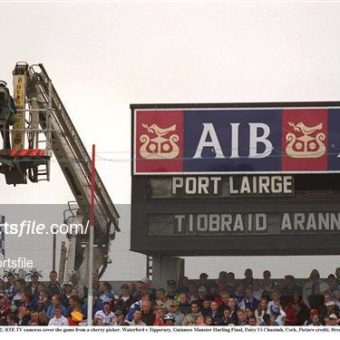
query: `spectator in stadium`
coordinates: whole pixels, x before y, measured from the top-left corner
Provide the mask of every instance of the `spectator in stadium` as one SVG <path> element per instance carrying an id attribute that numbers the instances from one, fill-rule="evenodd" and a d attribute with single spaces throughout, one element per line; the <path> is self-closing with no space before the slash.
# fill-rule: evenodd
<path id="1" fill-rule="evenodd" d="M 207 273 L 201 273 L 199 277 L 199 281 L 198 286 L 201 287 L 202 287 L 202 286 L 206 288 L 206 291 L 209 291 L 210 289 L 210 284 L 208 280 L 208 276 L 209 277 Z"/>
<path id="2" fill-rule="evenodd" d="M 217 286 L 219 291 L 225 291 L 227 287 L 227 279 L 228 275 L 226 271 L 221 271 L 217 280 L 216 283 Z"/>
<path id="3" fill-rule="evenodd" d="M 299 318 L 298 316 L 299 308 L 298 304 L 297 304 L 293 302 L 293 297 L 289 297 L 286 301 L 286 303 L 284 307 L 284 311 L 286 315 L 285 321 L 284 325 L 288 326 L 292 326 L 300 324 L 299 323 Z"/>
<path id="4" fill-rule="evenodd" d="M 129 291 L 129 287 L 127 284 L 123 284 L 120 288 L 120 294 L 118 298 L 115 302 L 115 310 L 121 310 L 125 315 L 127 312 L 129 307 L 132 305 L 133 301 L 132 297 L 130 295 Z"/>
<path id="5" fill-rule="evenodd" d="M 7 272 L 6 270 L 4 276 L 7 280 L 6 289 L 6 293 L 7 293 L 10 301 L 15 294 L 16 290 L 15 281 L 16 283 L 15 275 L 15 271 L 13 270 L 8 270 Z"/>
<path id="6" fill-rule="evenodd" d="M 60 306 L 59 304 L 59 306 L 55 306 L 54 311 L 54 315 L 50 320 L 48 324 L 50 326 L 68 326 L 69 324 L 68 319 L 62 314 L 62 310 Z"/>
<path id="7" fill-rule="evenodd" d="M 5 282 L 0 276 L 0 295 L 5 293 L 6 287 Z"/>
<path id="8" fill-rule="evenodd" d="M 33 309 L 37 307 L 37 304 L 35 302 L 34 297 L 31 293 L 30 291 L 25 291 L 21 296 L 21 302 L 20 306 L 24 306 L 29 310 Z"/>
<path id="9" fill-rule="evenodd" d="M 325 284 L 324 283 L 320 278 L 320 276 L 319 272 L 315 269 L 313 269 L 309 277 L 309 281 L 305 283 L 303 287 L 303 299 L 306 305 L 310 307 L 310 308 L 314 308 L 318 306 L 316 305 L 311 306 L 310 303 L 310 296 L 314 294 L 319 294 L 321 291 L 321 285 Z"/>
<path id="10" fill-rule="evenodd" d="M 196 302 L 192 302 L 191 305 L 191 311 L 184 317 L 183 322 L 183 326 L 190 326 L 195 325 L 195 321 L 197 316 L 201 315 L 203 317 L 202 313 L 200 311 L 199 304 Z"/>
<path id="11" fill-rule="evenodd" d="M 112 325 L 115 326 L 120 326 L 124 325 L 125 314 L 121 311 L 123 310 L 116 310 L 115 313 L 116 318 Z"/>
<path id="12" fill-rule="evenodd" d="M 167 283 L 166 294 L 167 298 L 172 300 L 176 299 L 176 281 L 172 279 L 171 279 L 167 281 Z"/>
<path id="13" fill-rule="evenodd" d="M 297 307 L 298 324 L 299 325 L 303 325 L 305 322 L 309 317 L 309 309 L 307 305 L 304 302 L 301 295 L 297 293 L 294 293 L 293 298 L 293 305 L 294 303 Z"/>
<path id="14" fill-rule="evenodd" d="M 35 269 L 30 270 L 27 276 L 31 279 L 31 282 L 28 283 L 26 287 L 27 290 L 30 291 L 33 296 L 33 300 L 35 304 L 38 302 L 39 298 L 39 283 L 39 278 L 43 276 L 42 275 L 38 270 L 34 268 Z"/>
<path id="15" fill-rule="evenodd" d="M 52 302 L 48 299 L 48 295 L 47 291 L 43 291 L 39 293 L 39 298 L 37 306 L 37 310 L 38 312 L 43 311 L 47 311 L 48 308 L 51 303 Z"/>
<path id="16" fill-rule="evenodd" d="M 174 326 L 175 324 L 175 318 L 173 314 L 171 313 L 167 313 L 164 317 L 164 326 Z"/>
<path id="17" fill-rule="evenodd" d="M 212 320 L 212 325 L 220 325 L 222 322 L 223 316 L 220 312 L 218 303 L 216 301 L 212 301 L 210 305 L 210 312 L 209 316 L 211 316 Z"/>
<path id="18" fill-rule="evenodd" d="M 238 304 L 239 303 L 244 299 L 244 292 L 243 283 L 239 282 L 235 284 L 235 287 L 234 296 Z"/>
<path id="19" fill-rule="evenodd" d="M 47 283 L 46 287 L 48 298 L 51 299 L 53 295 L 57 295 L 62 296 L 63 294 L 62 288 L 57 280 L 57 272 L 54 270 L 53 270 L 49 273 L 49 277 L 50 281 Z"/>
<path id="20" fill-rule="evenodd" d="M 166 303 L 168 300 L 167 296 L 166 291 L 164 288 L 160 288 L 156 290 L 156 299 L 155 304 L 156 302 L 157 307 L 165 307 Z"/>
<path id="21" fill-rule="evenodd" d="M 9 304 L 8 304 L 4 295 L 2 293 L 0 296 L 0 320 L 1 324 L 5 324 L 7 317 L 10 313 L 11 312 L 11 308 Z"/>
<path id="22" fill-rule="evenodd" d="M 234 293 L 235 279 L 235 274 L 232 272 L 228 272 L 227 275 L 226 286 L 226 290 L 229 294 L 233 294 Z"/>
<path id="23" fill-rule="evenodd" d="M 188 297 L 186 293 L 185 292 L 181 292 L 179 295 L 178 300 L 178 309 L 181 313 L 185 315 L 189 313 L 191 310 L 191 305 L 190 305 Z"/>
<path id="24" fill-rule="evenodd" d="M 314 315 L 318 315 L 319 318 L 319 311 L 317 309 L 313 308 L 314 309 L 310 309 L 308 319 L 304 322 L 303 326 L 308 326 L 312 324 L 312 320 Z"/>
<path id="25" fill-rule="evenodd" d="M 7 325 L 10 326 L 17 326 L 18 324 L 18 318 L 17 314 L 13 313 L 9 313 L 7 317 Z"/>
<path id="26" fill-rule="evenodd" d="M 324 316 L 328 316 L 332 314 L 335 314 L 338 318 L 340 314 L 339 311 L 339 309 L 333 300 L 332 300 L 325 302 L 325 304 L 326 310 Z"/>
<path id="27" fill-rule="evenodd" d="M 338 286 L 340 286 L 340 267 L 338 267 L 337 269 L 336 267 L 335 274 L 337 281 Z"/>
<path id="28" fill-rule="evenodd" d="M 135 309 L 133 313 L 133 318 L 131 322 L 130 321 L 130 326 L 146 326 L 146 325 L 142 320 L 142 311 L 139 309 Z"/>
<path id="29" fill-rule="evenodd" d="M 74 295 L 72 295 L 69 300 L 69 307 L 67 313 L 68 316 L 71 316 L 72 313 L 76 311 L 81 313 L 84 314 L 82 311 L 81 305 L 81 301 L 79 297 Z M 78 317 L 76 315 L 76 321 L 78 321 Z M 82 318 L 79 322 L 83 320 Z M 72 320 L 72 317 L 71 318 Z M 70 323 L 70 320 L 69 321 Z"/>
<path id="30" fill-rule="evenodd" d="M 103 303 L 108 302 L 111 304 L 111 300 L 112 301 L 114 297 L 114 293 L 112 291 L 112 287 L 110 283 L 106 281 L 105 282 L 101 282 L 99 286 L 99 297 L 100 299 Z"/>
<path id="31" fill-rule="evenodd" d="M 101 320 L 101 324 L 105 326 L 114 324 L 116 318 L 115 313 L 111 311 L 111 306 L 110 302 L 106 301 L 103 305 L 103 309 L 96 312 L 94 316 L 94 319 L 99 319 Z"/>
<path id="32" fill-rule="evenodd" d="M 235 325 L 240 326 L 245 326 L 247 323 L 247 317 L 245 311 L 241 309 L 239 309 L 238 311 L 237 309 L 236 316 L 237 314 L 237 319 L 235 323 Z"/>
<path id="33" fill-rule="evenodd" d="M 144 294 L 141 298 L 141 300 L 139 300 L 133 303 L 130 307 L 126 315 L 125 320 L 129 323 L 131 322 L 133 318 L 134 312 L 136 309 L 141 310 L 142 303 L 145 299 L 146 300 L 150 301 L 150 297 L 149 294 Z"/>
<path id="34" fill-rule="evenodd" d="M 221 291 L 219 295 L 216 297 L 214 301 L 216 301 L 219 305 L 221 315 L 222 314 L 225 307 L 229 307 L 228 306 L 230 295 L 229 293 L 225 291 Z"/>
<path id="35" fill-rule="evenodd" d="M 226 307 L 223 312 L 223 317 L 221 323 L 221 325 L 233 325 L 235 324 L 233 320 L 231 318 L 231 311 L 229 307 Z"/>
<path id="36" fill-rule="evenodd" d="M 178 326 L 181 325 L 182 325 L 184 319 L 184 315 L 179 309 L 178 304 L 176 301 L 172 300 L 172 302 L 169 307 L 169 312 L 174 318 L 174 325 Z"/>
<path id="37" fill-rule="evenodd" d="M 330 314 L 325 321 L 326 326 L 338 326 L 338 322 L 339 318 L 338 316 L 334 314 Z"/>
<path id="38" fill-rule="evenodd" d="M 44 312 L 39 312 L 39 317 L 38 315 L 39 321 L 39 325 L 42 326 L 47 326 L 49 322 L 49 319 L 46 313 Z"/>
<path id="39" fill-rule="evenodd" d="M 296 284 L 296 281 L 294 276 L 292 275 L 287 275 L 284 277 L 284 281 L 283 286 L 281 290 L 282 294 L 282 296 L 284 299 L 288 299 L 293 298 L 294 293 L 295 294 L 299 294 L 300 295 L 302 294 L 302 290 L 300 286 Z"/>
<path id="40" fill-rule="evenodd" d="M 154 324 L 155 318 L 155 314 L 154 314 L 152 302 L 149 300 L 145 299 L 141 301 L 142 320 L 146 325 L 151 326 Z"/>
<path id="41" fill-rule="evenodd" d="M 154 320 L 152 325 L 155 326 L 164 326 L 165 324 L 164 319 L 166 312 L 166 308 L 164 307 L 157 307 L 157 308 L 154 312 Z"/>
<path id="42" fill-rule="evenodd" d="M 267 313 L 270 317 L 272 321 L 272 323 L 276 323 L 281 326 L 283 326 L 285 322 L 286 315 L 281 305 L 280 299 L 281 295 L 278 291 L 273 291 L 272 294 L 272 301 L 269 301 L 267 309 Z"/>
<path id="43" fill-rule="evenodd" d="M 332 297 L 335 301 L 337 293 L 340 292 L 340 287 L 337 282 L 336 276 L 333 274 L 329 274 L 327 278 L 326 283 L 327 283 L 329 287 L 329 291 L 332 296 Z"/>
<path id="44" fill-rule="evenodd" d="M 200 310 L 202 314 L 204 317 L 209 315 L 211 314 L 211 310 L 210 307 L 211 301 L 207 298 L 202 302 L 204 303 L 200 304 Z M 196 302 L 198 302 L 197 300 Z"/>
<path id="45" fill-rule="evenodd" d="M 207 288 L 204 286 L 200 286 L 197 292 L 198 297 L 195 301 L 199 304 L 200 308 L 202 308 L 203 304 L 204 301 L 208 299 L 207 292 Z"/>
<path id="46" fill-rule="evenodd" d="M 245 278 L 243 280 L 243 285 L 244 289 L 251 287 L 252 287 L 254 279 L 253 277 L 253 273 L 252 269 L 248 268 L 247 268 L 244 273 Z"/>
<path id="47" fill-rule="evenodd" d="M 247 289 L 246 287 L 244 299 L 242 299 L 239 303 L 239 307 L 244 310 L 247 308 L 252 308 L 253 310 L 257 308 L 258 301 L 254 296 L 253 292 L 253 288 L 249 287 Z"/>
<path id="48" fill-rule="evenodd" d="M 194 301 L 198 298 L 197 292 L 198 288 L 194 282 L 192 281 L 190 281 L 189 286 L 189 291 L 187 295 L 188 295 L 189 303 L 193 302 Z"/>
<path id="49" fill-rule="evenodd" d="M 260 301 L 263 296 L 264 291 L 261 287 L 261 283 L 260 280 L 254 280 L 253 285 L 253 294 L 254 298 L 258 301 Z"/>
<path id="50" fill-rule="evenodd" d="M 137 283 L 139 284 L 138 291 L 138 295 L 136 298 L 136 299 L 140 299 L 143 295 L 147 294 L 151 297 L 149 298 L 154 301 L 156 298 L 156 291 L 155 289 L 151 287 L 151 280 L 145 277 Z"/>
<path id="51" fill-rule="evenodd" d="M 202 315 L 198 315 L 195 317 L 194 324 L 197 326 L 206 326 L 205 321 L 205 319 L 203 315 L 201 314 Z"/>
<path id="52" fill-rule="evenodd" d="M 269 270 L 265 270 L 263 273 L 263 279 L 261 285 L 262 290 L 263 288 L 263 292 L 264 296 L 269 297 L 274 289 L 277 287 L 277 283 L 271 279 L 271 273 Z"/>
<path id="53" fill-rule="evenodd" d="M 69 282 L 67 283 L 71 284 L 72 288 L 73 288 L 77 289 L 78 295 L 80 299 L 83 299 L 85 296 L 85 288 L 81 281 L 80 281 L 78 273 L 75 271 L 71 271 L 69 274 Z"/>
<path id="54" fill-rule="evenodd" d="M 36 310 L 32 310 L 30 313 L 30 319 L 28 323 L 28 326 L 39 326 L 39 312 Z"/>
<path id="55" fill-rule="evenodd" d="M 188 277 L 184 276 L 179 280 L 178 287 L 178 291 L 179 293 L 183 292 L 188 294 L 189 292 L 189 282 L 190 284 Z"/>
<path id="56" fill-rule="evenodd" d="M 252 307 L 247 307 L 245 310 L 245 311 L 247 322 L 249 322 L 249 319 L 253 317 L 254 317 L 254 309 L 250 308 Z"/>
<path id="57" fill-rule="evenodd" d="M 47 309 L 46 313 L 49 318 L 52 318 L 55 314 L 55 309 L 56 307 L 60 308 L 62 315 L 66 317 L 69 313 L 66 308 L 66 307 L 62 305 L 60 296 L 58 295 L 53 295 L 52 297 L 50 306 Z"/>
<path id="58" fill-rule="evenodd" d="M 15 311 L 18 308 L 22 302 L 22 295 L 24 294 L 25 290 L 26 283 L 24 279 L 20 278 L 15 281 L 15 287 L 14 294 L 12 297 L 12 304 Z"/>
<path id="59" fill-rule="evenodd" d="M 255 317 L 256 316 L 251 316 L 248 320 L 248 325 L 251 326 L 257 326 L 257 321 Z"/>
<path id="60" fill-rule="evenodd" d="M 18 315 L 17 313 L 18 319 L 18 325 L 21 326 L 27 326 L 29 322 L 30 318 L 29 316 L 30 314 L 29 310 L 26 306 L 22 305 L 18 308 Z"/>
<path id="61" fill-rule="evenodd" d="M 236 325 L 238 320 L 237 319 L 237 312 L 239 308 L 238 307 L 236 299 L 233 297 L 229 297 L 227 307 L 230 311 L 230 318 L 232 322 L 232 323 Z M 224 309 L 225 311 L 225 308 Z"/>
<path id="62" fill-rule="evenodd" d="M 262 298 L 259 302 L 256 309 L 255 308 L 254 315 L 257 321 L 257 324 L 260 325 L 263 321 L 263 315 L 267 313 L 268 303 L 266 298 Z"/>

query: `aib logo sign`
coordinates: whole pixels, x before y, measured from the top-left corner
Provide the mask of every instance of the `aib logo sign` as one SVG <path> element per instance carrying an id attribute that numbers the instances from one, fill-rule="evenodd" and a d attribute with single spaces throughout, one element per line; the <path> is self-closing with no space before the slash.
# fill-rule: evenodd
<path id="1" fill-rule="evenodd" d="M 286 152 L 289 157 L 296 158 L 319 158 L 326 154 L 326 145 L 323 143 L 326 139 L 326 134 L 320 131 L 323 127 L 323 123 L 318 124 L 310 127 L 301 122 L 295 125 L 295 124 L 291 122 L 289 124 L 292 128 L 294 130 L 286 135 L 287 144 L 286 148 Z"/>
<path id="2" fill-rule="evenodd" d="M 176 124 L 173 125 L 166 128 L 159 127 L 157 124 L 153 124 L 149 127 L 146 123 L 141 125 L 147 130 L 148 134 L 144 134 L 140 136 L 140 140 L 142 144 L 139 151 L 141 157 L 145 159 L 173 159 L 177 157 L 179 153 L 179 148 L 177 143 L 179 139 L 178 134 L 172 132 L 176 132 Z"/>
<path id="3" fill-rule="evenodd" d="M 263 173 L 302 172 L 340 172 L 340 108 L 264 108 L 226 109 L 219 108 L 182 110 L 178 109 L 161 109 L 149 110 L 135 109 L 133 138 L 134 144 L 134 174 L 142 174 L 247 173 L 259 172 Z"/>

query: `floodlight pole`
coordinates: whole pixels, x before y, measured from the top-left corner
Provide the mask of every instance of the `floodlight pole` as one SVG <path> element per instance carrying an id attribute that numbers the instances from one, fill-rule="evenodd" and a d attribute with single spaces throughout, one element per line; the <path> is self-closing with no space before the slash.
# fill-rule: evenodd
<path id="1" fill-rule="evenodd" d="M 89 250 L 88 257 L 88 288 L 87 311 L 87 325 L 90 326 L 93 324 L 92 316 L 93 312 L 93 267 L 94 257 L 93 253 L 94 237 L 94 212 L 95 190 L 95 145 L 92 145 L 92 150 L 91 173 L 91 183 L 90 210 L 89 241 L 88 246 Z"/>

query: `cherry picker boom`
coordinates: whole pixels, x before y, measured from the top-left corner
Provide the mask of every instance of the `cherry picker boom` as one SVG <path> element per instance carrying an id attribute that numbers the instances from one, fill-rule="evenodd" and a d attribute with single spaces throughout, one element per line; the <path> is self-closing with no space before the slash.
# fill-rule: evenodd
<path id="1" fill-rule="evenodd" d="M 77 203 L 77 208 L 71 215 L 67 222 L 86 224 L 89 218 L 90 196 L 91 164 L 89 155 L 85 148 L 81 139 L 46 71 L 42 64 L 32 65 L 18 61 L 13 72 L 14 91 L 13 95 L 17 108 L 16 121 L 11 131 L 12 143 L 11 150 L 0 150 L 0 171 L 5 175 L 7 184 L 27 184 L 27 179 L 33 182 L 50 181 L 50 160 L 53 153 L 57 160 Z M 118 223 L 119 215 L 97 171 L 95 177 L 95 209 L 94 269 L 101 276 L 107 267 L 110 244 L 119 228 Z M 87 242 L 88 235 L 74 234 L 68 235 L 70 242 L 68 251 L 67 270 L 77 270 L 82 280 L 86 279 L 88 246 L 83 247 Z"/>

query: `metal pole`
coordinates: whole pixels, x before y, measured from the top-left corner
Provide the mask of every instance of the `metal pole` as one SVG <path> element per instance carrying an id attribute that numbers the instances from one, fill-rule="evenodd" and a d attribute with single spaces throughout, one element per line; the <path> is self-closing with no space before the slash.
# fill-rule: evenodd
<path id="1" fill-rule="evenodd" d="M 94 230 L 94 210 L 95 188 L 95 145 L 92 145 L 92 151 L 91 174 L 91 185 L 90 208 L 90 216 L 89 237 L 89 241 L 88 248 L 89 246 L 88 265 L 88 289 L 87 310 L 87 325 L 90 326 L 93 324 L 92 316 L 93 310 L 93 258 Z"/>
<path id="2" fill-rule="evenodd" d="M 56 269 L 56 235 L 55 230 L 54 228 L 53 239 L 53 265 L 52 265 L 54 272 Z"/>

